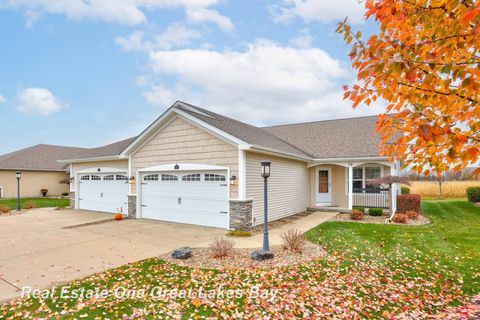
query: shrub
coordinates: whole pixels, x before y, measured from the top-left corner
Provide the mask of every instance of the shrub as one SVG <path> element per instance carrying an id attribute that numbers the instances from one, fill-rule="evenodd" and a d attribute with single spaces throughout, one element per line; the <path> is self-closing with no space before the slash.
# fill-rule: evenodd
<path id="1" fill-rule="evenodd" d="M 234 245 L 234 241 L 225 237 L 220 237 L 220 236 L 215 238 L 209 246 L 212 254 L 213 259 L 214 258 L 220 258 L 230 256 L 232 253 Z"/>
<path id="2" fill-rule="evenodd" d="M 248 237 L 252 236 L 252 232 L 248 231 L 240 230 L 232 230 L 227 234 L 232 237 Z"/>
<path id="3" fill-rule="evenodd" d="M 401 213 L 403 213 L 407 211 L 413 211 L 420 212 L 420 208 L 421 200 L 420 196 L 416 194 L 410 194 L 408 195 L 398 195 L 397 198 L 397 211 Z"/>
<path id="4" fill-rule="evenodd" d="M 363 220 L 364 216 L 364 213 L 358 210 L 352 210 L 352 212 L 350 214 L 350 219 L 353 220 Z"/>
<path id="5" fill-rule="evenodd" d="M 41 189 L 40 191 L 43 196 L 45 197 L 47 195 L 48 191 L 48 189 Z"/>
<path id="6" fill-rule="evenodd" d="M 419 216 L 419 213 L 415 211 L 407 211 L 405 214 L 407 215 L 408 219 L 417 220 Z"/>
<path id="7" fill-rule="evenodd" d="M 4 205 L 0 205 L 0 213 L 7 213 L 11 210 L 10 207 Z"/>
<path id="8" fill-rule="evenodd" d="M 411 193 L 410 190 L 410 188 L 406 186 L 401 186 L 401 193 L 402 195 L 406 195 Z"/>
<path id="9" fill-rule="evenodd" d="M 32 201 L 30 201 L 25 204 L 25 209 L 30 209 L 39 208 L 39 206 L 36 202 Z"/>
<path id="10" fill-rule="evenodd" d="M 383 214 L 383 209 L 381 208 L 369 208 L 368 212 L 370 216 L 382 216 Z"/>
<path id="11" fill-rule="evenodd" d="M 365 213 L 365 208 L 363 207 L 353 207 L 352 210 L 362 211 L 360 212 Z"/>
<path id="12" fill-rule="evenodd" d="M 480 187 L 470 187 L 466 189 L 468 200 L 469 201 L 473 203 L 479 203 L 480 201 Z"/>
<path id="13" fill-rule="evenodd" d="M 65 192 L 61 194 L 61 195 L 65 197 L 68 196 L 69 196 L 69 192 Z"/>
<path id="14" fill-rule="evenodd" d="M 408 221 L 408 216 L 405 214 L 400 213 L 396 213 L 393 218 L 393 222 L 397 223 L 406 224 Z"/>
<path id="15" fill-rule="evenodd" d="M 299 231 L 295 229 L 290 229 L 286 231 L 281 235 L 283 242 L 282 248 L 283 247 L 286 251 L 287 250 L 294 252 L 300 253 L 303 251 L 303 247 L 305 243 L 305 238 L 303 234 Z"/>

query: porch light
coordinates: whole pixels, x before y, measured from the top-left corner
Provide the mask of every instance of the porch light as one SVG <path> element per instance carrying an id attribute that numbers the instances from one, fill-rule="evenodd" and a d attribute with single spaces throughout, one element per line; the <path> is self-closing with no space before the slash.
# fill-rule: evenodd
<path id="1" fill-rule="evenodd" d="M 265 160 L 261 162 L 261 173 L 262 177 L 267 178 L 271 175 L 270 174 L 271 162 L 266 160 Z"/>
<path id="2" fill-rule="evenodd" d="M 17 211 L 20 211 L 21 207 L 20 202 L 20 187 L 21 171 L 16 171 L 17 189 Z"/>
<path id="3" fill-rule="evenodd" d="M 233 175 L 232 175 L 230 179 L 230 184 L 235 184 L 237 181 L 237 176 Z"/>

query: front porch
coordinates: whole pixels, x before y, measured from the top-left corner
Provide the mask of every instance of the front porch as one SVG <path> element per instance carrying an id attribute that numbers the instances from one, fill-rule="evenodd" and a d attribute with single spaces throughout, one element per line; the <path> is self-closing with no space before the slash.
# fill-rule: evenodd
<path id="1" fill-rule="evenodd" d="M 398 174 L 398 163 L 392 163 L 385 160 L 367 160 L 363 162 L 343 161 L 331 162 L 316 162 L 309 165 L 311 172 L 311 204 L 309 209 L 328 211 L 350 212 L 354 207 L 375 208 L 381 208 L 388 211 L 390 207 L 390 198 L 393 199 L 392 207 L 395 212 L 396 208 L 396 196 L 400 189 L 395 185 L 389 190 L 387 186 L 374 186 L 369 184 L 369 181 L 385 176 Z"/>

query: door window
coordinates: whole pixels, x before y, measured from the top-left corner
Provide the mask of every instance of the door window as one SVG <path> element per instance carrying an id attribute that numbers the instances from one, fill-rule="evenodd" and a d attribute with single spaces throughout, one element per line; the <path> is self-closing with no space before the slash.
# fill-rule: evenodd
<path id="1" fill-rule="evenodd" d="M 318 171 L 319 177 L 319 193 L 329 193 L 329 185 L 328 181 L 329 179 L 327 170 L 320 170 Z"/>

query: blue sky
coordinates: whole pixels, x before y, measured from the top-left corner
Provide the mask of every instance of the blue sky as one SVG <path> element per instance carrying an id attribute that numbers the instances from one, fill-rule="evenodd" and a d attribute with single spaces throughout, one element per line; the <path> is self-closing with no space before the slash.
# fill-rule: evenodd
<path id="1" fill-rule="evenodd" d="M 287 0 L 283 1 L 221 0 L 61 0 L 0 0 L 0 115 L 2 120 L 0 154 L 39 143 L 92 147 L 112 142 L 138 134 L 176 100 L 184 100 L 255 125 L 264 125 L 318 120 L 379 113 L 381 106 L 351 110 L 349 103 L 342 100 L 342 87 L 355 79 L 348 60 L 348 50 L 341 37 L 334 32 L 336 23 L 347 15 L 356 28 L 370 34 L 377 27 L 363 19 L 363 9 L 356 0 Z"/>

